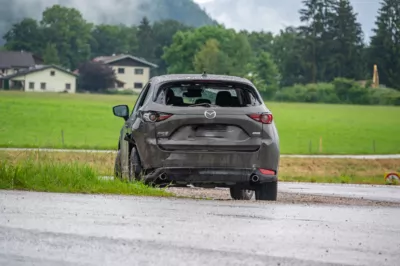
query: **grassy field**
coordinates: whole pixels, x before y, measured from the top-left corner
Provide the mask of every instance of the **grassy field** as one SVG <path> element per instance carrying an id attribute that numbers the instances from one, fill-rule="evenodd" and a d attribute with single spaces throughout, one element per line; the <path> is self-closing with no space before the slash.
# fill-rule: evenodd
<path id="1" fill-rule="evenodd" d="M 74 95 L 60 94 L 9 92 L 0 91 L 0 147 L 34 147 L 116 149 L 119 133 L 123 123 L 122 119 L 113 116 L 111 106 L 118 104 L 126 104 L 133 108 L 136 96 L 129 96 L 78 94 Z M 285 103 L 266 103 L 273 112 L 280 136 L 281 150 L 283 154 L 389 154 L 400 153 L 400 107 L 335 105 L 319 104 Z M 62 140 L 62 131 L 64 136 L 64 144 Z M 320 151 L 320 141 L 323 145 Z"/>
<path id="2" fill-rule="evenodd" d="M 163 190 L 150 187 L 138 182 L 130 183 L 117 180 L 109 180 L 99 179 L 100 173 L 97 169 L 84 162 L 69 163 L 68 160 L 57 160 L 51 155 L 30 153 L 26 153 L 22 156 L 1 153 L 0 156 L 0 189 L 14 190 L 22 190 L 46 192 L 73 193 L 108 194 L 136 195 L 141 196 L 172 196 L 172 194 Z"/>
<path id="3" fill-rule="evenodd" d="M 10 179 L 16 171 L 20 174 L 26 172 L 23 176 L 29 177 L 29 180 L 36 179 L 40 180 L 40 187 L 45 187 L 52 192 L 58 189 L 62 192 L 69 189 L 71 192 L 98 191 L 98 183 L 104 191 L 117 191 L 121 190 L 121 194 L 128 194 L 126 193 L 139 194 L 144 188 L 144 193 L 154 193 L 154 191 L 149 192 L 140 184 L 138 188 L 136 183 L 131 188 L 125 183 L 120 182 L 114 183 L 102 183 L 94 177 L 99 176 L 113 176 L 115 153 L 68 153 L 4 151 L 0 151 L 0 189 L 4 187 L 4 183 L 11 184 Z M 353 159 L 314 159 L 282 158 L 280 164 L 279 181 L 285 181 L 330 183 L 378 184 L 385 184 L 384 175 L 387 172 L 400 172 L 400 159 L 361 160 Z M 10 166 L 20 166 L 20 168 L 14 168 L 9 174 L 4 175 L 4 166 L 2 174 L 2 162 L 6 162 Z M 47 165 L 62 166 L 56 171 Z M 90 188 L 86 188 L 86 183 L 89 179 Z M 23 187 L 35 188 L 32 184 Z M 38 162 L 42 163 L 42 167 L 38 169 Z M 8 176 L 8 181 L 4 181 L 5 176 Z M 78 162 L 73 164 L 65 162 Z M 91 182 L 95 182 L 93 186 Z M 56 189 L 52 188 L 56 185 Z"/>

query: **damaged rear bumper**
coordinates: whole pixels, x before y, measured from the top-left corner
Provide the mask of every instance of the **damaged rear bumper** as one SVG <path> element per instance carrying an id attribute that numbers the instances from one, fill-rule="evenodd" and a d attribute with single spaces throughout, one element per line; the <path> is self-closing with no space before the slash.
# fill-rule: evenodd
<path id="1" fill-rule="evenodd" d="M 164 168 L 159 168 L 143 177 L 143 181 L 146 183 L 161 184 L 171 184 L 182 185 L 191 184 L 201 186 L 205 185 L 216 186 L 227 186 L 240 185 L 245 188 L 251 188 L 260 183 L 273 182 L 277 181 L 278 179 L 276 175 L 264 175 L 257 169 L 239 169 L 217 168 L 190 168 L 162 167 Z M 256 183 L 251 180 L 257 179 Z M 258 178 L 251 178 L 255 176 Z"/>

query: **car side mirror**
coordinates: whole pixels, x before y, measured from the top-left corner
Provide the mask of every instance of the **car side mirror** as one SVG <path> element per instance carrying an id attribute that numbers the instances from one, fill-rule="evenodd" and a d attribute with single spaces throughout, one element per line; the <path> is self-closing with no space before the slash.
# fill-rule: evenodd
<path id="1" fill-rule="evenodd" d="M 129 116 L 129 107 L 126 105 L 118 105 L 113 107 L 113 113 L 115 116 L 123 118 L 125 121 L 128 120 Z"/>

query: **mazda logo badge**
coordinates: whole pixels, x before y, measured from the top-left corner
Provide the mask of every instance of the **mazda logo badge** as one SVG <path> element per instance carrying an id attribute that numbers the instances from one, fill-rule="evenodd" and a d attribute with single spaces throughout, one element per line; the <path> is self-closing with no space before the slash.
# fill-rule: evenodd
<path id="1" fill-rule="evenodd" d="M 205 111 L 205 112 L 204 114 L 207 119 L 214 119 L 216 116 L 216 112 L 213 110 L 209 111 Z"/>

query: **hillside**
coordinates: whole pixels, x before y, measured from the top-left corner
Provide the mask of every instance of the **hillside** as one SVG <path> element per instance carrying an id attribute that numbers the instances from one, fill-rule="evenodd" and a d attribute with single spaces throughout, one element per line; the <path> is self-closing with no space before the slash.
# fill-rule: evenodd
<path id="1" fill-rule="evenodd" d="M 147 16 L 151 21 L 155 21 L 165 19 L 174 19 L 191 26 L 201 26 L 215 23 L 204 10 L 191 0 L 176 0 L 172 1 L 168 0 L 104 0 L 97 2 L 94 6 L 93 1 L 63 0 L 63 5 L 76 8 L 80 11 L 87 20 L 96 23 L 107 23 L 118 24 L 120 23 L 129 25 L 138 23 L 143 16 Z M 0 38 L 5 34 L 13 23 L 17 22 L 26 17 L 31 17 L 39 20 L 44 9 L 60 2 L 59 0 L 15 0 L 8 1 L 6 5 L 1 5 L 0 14 Z"/>

